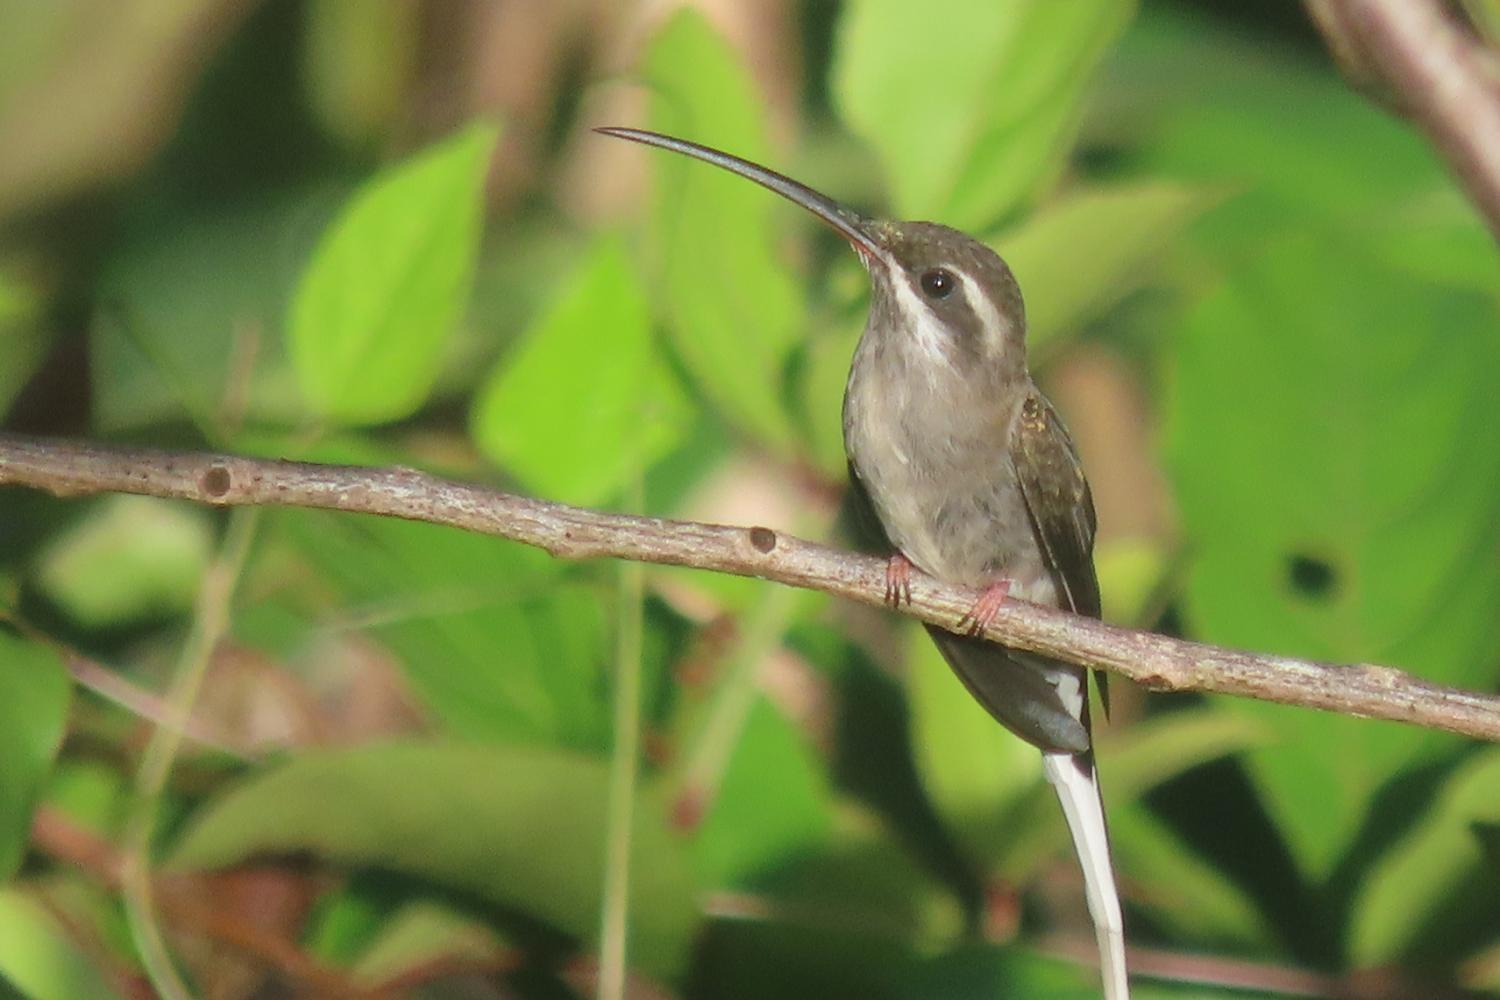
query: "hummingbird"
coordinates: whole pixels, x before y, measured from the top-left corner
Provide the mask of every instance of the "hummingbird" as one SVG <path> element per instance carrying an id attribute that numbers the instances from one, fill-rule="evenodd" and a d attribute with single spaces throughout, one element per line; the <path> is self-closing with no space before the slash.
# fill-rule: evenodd
<path id="1" fill-rule="evenodd" d="M 1092 497 L 1075 447 L 1058 413 L 1029 376 L 1025 351 L 1026 318 L 1022 294 L 1010 267 L 987 245 L 943 224 L 873 220 L 780 173 L 716 149 L 651 131 L 606 126 L 597 132 L 696 158 L 755 182 L 809 211 L 849 243 L 869 275 L 872 293 L 868 321 L 853 355 L 843 402 L 843 438 L 856 505 L 870 512 L 887 548 L 886 601 L 895 606 L 909 600 L 912 567 L 941 581 L 981 588 L 981 596 L 952 630 L 926 626 L 940 652 L 974 698 L 1003 726 L 1041 750 L 1045 775 L 1056 791 L 1083 871 L 1087 904 L 1096 930 L 1105 1000 L 1128 1000 L 1123 925 L 1092 746 L 1087 676 L 1083 668 L 990 642 L 980 636 L 1011 597 L 1094 617 L 1100 615 L 1100 593 L 1092 554 L 1096 523 Z M 1096 675 L 1102 704 L 1109 707 L 1105 674 Z"/>

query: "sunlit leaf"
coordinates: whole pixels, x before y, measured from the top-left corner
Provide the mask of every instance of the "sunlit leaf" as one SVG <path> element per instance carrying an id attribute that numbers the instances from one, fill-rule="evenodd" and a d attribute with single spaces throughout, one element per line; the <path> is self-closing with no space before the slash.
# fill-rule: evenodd
<path id="1" fill-rule="evenodd" d="M 799 286 L 776 252 L 774 221 L 796 212 L 769 192 L 714 167 L 663 151 L 650 151 L 654 193 L 649 242 L 661 303 L 673 344 L 702 391 L 736 427 L 780 451 L 791 447 L 794 435 L 782 402 L 785 367 L 802 330 L 803 308 Z M 650 93 L 649 121 L 655 129 L 718 147 L 755 161 L 772 162 L 762 118 L 761 101 L 732 50 L 698 13 L 687 7 L 675 13 L 650 44 L 640 69 Z"/>
<path id="2" fill-rule="evenodd" d="M 1135 5 L 1129 0 L 1016 0 L 1004 4 L 975 0 L 945 4 L 941 12 L 899 0 L 858 0 L 847 5 L 840 28 L 832 90 L 845 119 L 881 154 L 899 218 L 934 218 L 967 231 L 984 231 L 1033 197 L 1058 170 L 1076 128 L 1080 99 L 1102 54 L 1127 23 Z"/>
<path id="3" fill-rule="evenodd" d="M 1422 283 L 1374 258 L 1354 241 L 1309 231 L 1241 256 L 1180 334 L 1171 406 L 1171 460 L 1192 555 L 1183 613 L 1196 636 L 1229 645 L 1352 663 L 1377 662 L 1411 669 L 1431 680 L 1472 688 L 1494 679 L 1500 562 L 1489 556 L 1500 508 L 1500 412 L 1492 404 L 1492 372 L 1500 367 L 1495 305 L 1490 297 Z M 1374 791 L 1423 751 L 1440 746 L 1443 738 L 1426 731 L 1238 699 L 1231 710 L 1272 725 L 1281 739 L 1249 755 L 1250 769 L 1295 856 L 1315 878 L 1326 874 L 1356 831 Z"/>
<path id="4" fill-rule="evenodd" d="M 14 985 L 27 1000 L 78 1000 L 83 997 L 104 999 L 121 996 L 87 948 L 78 940 L 76 930 L 58 910 L 56 894 L 49 885 L 47 897 L 13 887 L 0 889 L 0 975 Z M 5 996 L 5 987 L 0 984 L 0 996 Z"/>
<path id="5" fill-rule="evenodd" d="M 438 145 L 379 174 L 357 191 L 323 238 L 298 287 L 288 317 L 287 336 L 295 370 L 307 400 L 326 418 L 341 424 L 380 423 L 409 415 L 420 406 L 438 373 L 445 347 L 464 311 L 476 264 L 483 213 L 482 189 L 498 130 L 488 125 L 475 125 Z"/>
<path id="6" fill-rule="evenodd" d="M 546 921 L 586 942 L 597 935 L 604 843 L 607 764 L 601 759 L 551 749 L 414 743 L 311 752 L 251 778 L 212 801 L 194 817 L 168 861 L 175 870 L 217 868 L 260 854 L 312 854 L 334 864 L 392 870 L 466 892 Z M 660 797 L 643 790 L 636 805 L 632 841 L 630 929 L 633 959 L 648 972 L 670 976 L 681 970 L 698 918 L 688 861 L 681 841 L 668 829 Z"/>
<path id="7" fill-rule="evenodd" d="M 57 654 L 47 647 L 0 631 L 0 761 L 5 761 L 0 770 L 0 882 L 8 880 L 15 871 L 29 842 L 32 810 L 61 743 L 68 712 L 71 689 L 68 673 Z"/>
<path id="8" fill-rule="evenodd" d="M 643 467 L 677 443 L 685 432 L 691 410 L 675 378 L 656 353 L 645 300 L 621 245 L 607 238 L 590 254 L 569 286 L 500 362 L 478 395 L 472 419 L 472 432 L 482 450 L 539 495 L 571 503 L 597 504 L 615 495 L 632 471 Z"/>

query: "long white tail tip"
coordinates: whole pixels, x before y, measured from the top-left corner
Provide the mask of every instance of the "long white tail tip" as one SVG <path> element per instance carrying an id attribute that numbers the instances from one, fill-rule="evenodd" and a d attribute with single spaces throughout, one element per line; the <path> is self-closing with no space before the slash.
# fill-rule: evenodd
<path id="1" fill-rule="evenodd" d="M 1095 772 L 1089 759 L 1063 753 L 1045 753 L 1044 772 L 1056 791 L 1069 827 L 1083 874 L 1088 908 L 1094 924 L 1100 955 L 1104 1000 L 1130 1000 L 1125 956 L 1122 914 L 1113 872 L 1104 813 Z"/>

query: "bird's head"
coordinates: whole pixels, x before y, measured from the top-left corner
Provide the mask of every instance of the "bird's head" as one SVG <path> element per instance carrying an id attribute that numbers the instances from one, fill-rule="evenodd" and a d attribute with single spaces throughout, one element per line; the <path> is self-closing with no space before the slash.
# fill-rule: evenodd
<path id="1" fill-rule="evenodd" d="M 750 161 L 692 142 L 644 130 L 606 126 L 597 132 L 680 153 L 709 163 L 762 185 L 814 214 L 848 241 L 871 276 L 873 296 L 869 329 L 949 364 L 978 364 L 987 369 L 1024 370 L 1025 309 L 1019 287 L 1007 264 L 987 245 L 953 228 L 929 222 L 892 222 L 867 218 L 808 186 Z"/>

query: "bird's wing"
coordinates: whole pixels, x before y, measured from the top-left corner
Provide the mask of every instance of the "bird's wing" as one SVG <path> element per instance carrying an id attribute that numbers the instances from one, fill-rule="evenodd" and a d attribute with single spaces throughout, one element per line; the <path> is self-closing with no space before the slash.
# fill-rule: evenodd
<path id="1" fill-rule="evenodd" d="M 1059 417 L 1042 394 L 1033 391 L 1025 400 L 1012 432 L 1011 457 L 1038 542 L 1055 580 L 1060 597 L 1073 612 L 1098 618 L 1100 611 L 1100 592 L 1092 558 L 1096 521 L 1092 500 L 1075 448 Z M 1088 907 L 1097 932 L 1105 1000 L 1128 1000 L 1129 995 L 1120 904 L 1113 873 L 1105 814 L 1091 751 L 1079 754 L 1044 753 L 1044 770 L 1059 797 L 1083 871 Z M 1096 672 L 1102 702 L 1108 712 L 1107 675 Z M 1081 723 L 1087 728 L 1086 698 Z"/>
<path id="2" fill-rule="evenodd" d="M 1072 612 L 1092 617 L 1100 616 L 1100 592 L 1092 555 L 1097 522 L 1091 494 L 1070 435 L 1050 403 L 1036 390 L 1026 397 L 1011 432 L 1011 460 L 1040 549 L 1053 576 L 1060 597 Z M 1096 671 L 1095 678 L 1106 713 L 1108 709 L 1107 675 Z"/>

